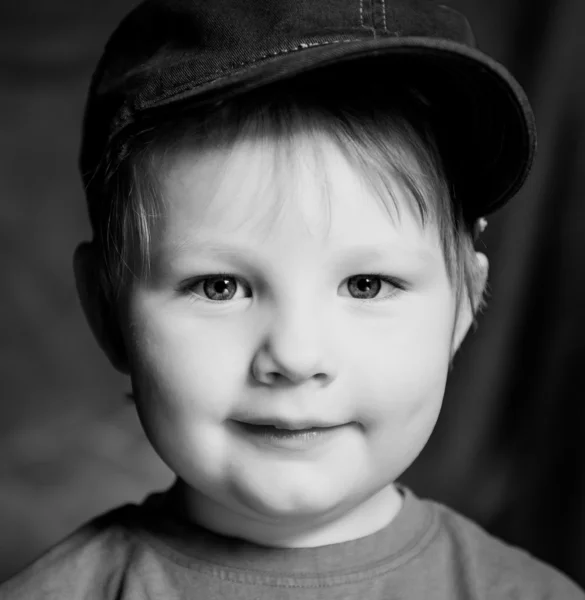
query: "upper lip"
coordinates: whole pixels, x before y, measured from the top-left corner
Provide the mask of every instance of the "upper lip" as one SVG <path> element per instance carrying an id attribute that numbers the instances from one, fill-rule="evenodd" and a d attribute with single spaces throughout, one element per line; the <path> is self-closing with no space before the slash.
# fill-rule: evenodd
<path id="1" fill-rule="evenodd" d="M 256 419 L 252 419 L 240 420 L 241 423 L 256 425 L 272 426 L 279 429 L 296 430 L 301 430 L 315 428 L 329 428 L 339 426 L 339 423 L 327 423 L 314 420 L 310 420 L 291 422 L 276 418 L 275 419 L 265 418 L 260 418 Z"/>

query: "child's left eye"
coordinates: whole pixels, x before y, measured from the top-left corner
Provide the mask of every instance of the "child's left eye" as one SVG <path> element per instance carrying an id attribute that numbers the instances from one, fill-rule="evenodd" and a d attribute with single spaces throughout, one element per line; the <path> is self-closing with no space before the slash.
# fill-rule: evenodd
<path id="1" fill-rule="evenodd" d="M 188 292 L 194 299 L 219 303 L 235 299 L 238 287 L 244 288 L 243 293 L 248 292 L 244 297 L 250 297 L 251 293 L 250 288 L 244 285 L 238 277 L 228 274 L 215 274 L 201 277 L 191 280 L 182 287 L 182 291 Z M 386 299 L 392 296 L 398 291 L 405 289 L 400 283 L 393 279 L 380 274 L 361 274 L 350 277 L 344 282 L 353 298 L 365 301 Z M 380 292 L 384 286 L 389 287 L 389 292 L 379 297 Z"/>
<path id="2" fill-rule="evenodd" d="M 347 283 L 348 289 L 352 290 L 356 299 L 368 301 L 371 300 L 382 300 L 393 296 L 397 291 L 405 289 L 399 282 L 383 275 L 377 274 L 360 274 L 348 278 Z M 384 286 L 390 287 L 390 291 L 382 296 L 378 296 Z"/>

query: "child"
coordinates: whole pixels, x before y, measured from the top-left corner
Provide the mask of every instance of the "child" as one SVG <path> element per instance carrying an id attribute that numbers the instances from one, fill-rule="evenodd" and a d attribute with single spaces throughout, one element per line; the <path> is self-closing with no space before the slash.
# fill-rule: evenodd
<path id="1" fill-rule="evenodd" d="M 419 499 L 396 481 L 423 448 L 437 420 L 450 363 L 482 303 L 488 268 L 486 257 L 473 249 L 483 218 L 517 192 L 529 170 L 535 146 L 533 115 L 521 89 L 504 68 L 475 49 L 465 18 L 441 5 L 419 0 L 315 0 L 148 0 L 137 7 L 113 34 L 91 84 L 80 161 L 95 238 L 75 251 L 75 271 L 82 304 L 97 340 L 116 368 L 130 375 L 137 409 L 149 440 L 178 478 L 171 489 L 102 515 L 73 534 L 0 589 L 1 598 L 128 599 L 156 598 L 351 599 L 585 598 L 566 577 L 523 552 L 502 543 L 447 507 Z"/>

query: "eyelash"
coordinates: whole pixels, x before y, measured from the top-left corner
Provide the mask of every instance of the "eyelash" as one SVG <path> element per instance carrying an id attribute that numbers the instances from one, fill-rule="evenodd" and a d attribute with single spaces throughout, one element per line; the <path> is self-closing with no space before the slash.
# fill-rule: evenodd
<path id="1" fill-rule="evenodd" d="M 196 302 L 202 301 L 213 304 L 225 304 L 231 301 L 212 300 L 196 294 L 192 291 L 195 286 L 207 280 L 219 279 L 233 279 L 241 284 L 241 278 L 232 273 L 214 273 L 196 277 L 189 280 L 180 286 L 178 291 L 189 295 L 191 301 Z M 368 278 L 378 279 L 396 288 L 395 291 L 383 297 L 368 298 L 352 298 L 355 300 L 365 303 L 379 302 L 394 297 L 398 292 L 406 290 L 406 286 L 398 280 L 378 272 L 362 273 L 349 277 L 346 281 L 355 277 L 360 276 Z"/>

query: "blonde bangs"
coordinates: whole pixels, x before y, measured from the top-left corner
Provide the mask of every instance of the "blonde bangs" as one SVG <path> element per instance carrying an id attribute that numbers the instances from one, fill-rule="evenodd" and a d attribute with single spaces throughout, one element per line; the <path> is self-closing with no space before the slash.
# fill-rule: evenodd
<path id="1" fill-rule="evenodd" d="M 164 201 L 160 193 L 159 176 L 177 149 L 186 144 L 195 144 L 203 148 L 226 147 L 243 138 L 259 141 L 270 140 L 277 143 L 273 168 L 291 168 L 295 136 L 301 133 L 313 138 L 326 135 L 335 143 L 369 186 L 391 219 L 400 219 L 400 206 L 394 193 L 397 180 L 410 202 L 410 208 L 423 227 L 436 226 L 439 233 L 447 271 L 459 299 L 466 289 L 470 299 L 474 297 L 479 281 L 472 236 L 453 197 L 431 129 L 424 118 L 414 118 L 412 106 L 421 102 L 416 90 L 405 92 L 390 106 L 375 107 L 368 101 L 347 103 L 324 100 L 309 93 L 255 96 L 249 101 L 220 105 L 203 117 L 187 109 L 171 121 L 147 130 L 136 136 L 133 150 L 111 179 L 109 211 L 101 220 L 105 263 L 112 292 L 117 296 L 133 277 L 148 278 L 150 267 L 152 230 L 164 213 Z M 332 211 L 326 169 L 319 169 L 323 175 L 324 196 L 328 198 L 328 212 Z M 279 213 L 283 200 L 280 196 L 273 206 L 273 217 Z M 317 151 L 312 158 L 318 163 L 322 159 Z"/>

